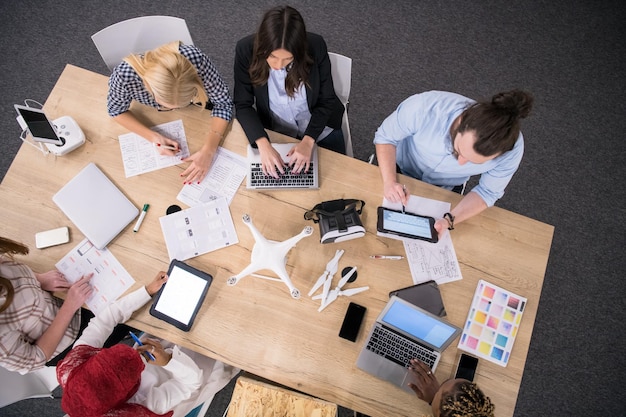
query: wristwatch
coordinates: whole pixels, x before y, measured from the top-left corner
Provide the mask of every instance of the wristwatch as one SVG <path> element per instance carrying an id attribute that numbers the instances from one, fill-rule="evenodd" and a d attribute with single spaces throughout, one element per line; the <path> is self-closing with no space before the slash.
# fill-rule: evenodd
<path id="1" fill-rule="evenodd" d="M 448 230 L 454 230 L 454 223 L 455 217 L 450 213 L 448 212 L 443 215 L 443 218 L 448 221 Z"/>

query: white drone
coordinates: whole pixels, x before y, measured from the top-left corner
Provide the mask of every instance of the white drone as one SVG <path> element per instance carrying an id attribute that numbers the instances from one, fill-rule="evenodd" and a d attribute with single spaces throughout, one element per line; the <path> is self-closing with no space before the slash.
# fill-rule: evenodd
<path id="1" fill-rule="evenodd" d="M 253 224 L 249 214 L 244 214 L 242 218 L 244 223 L 248 226 L 255 240 L 255 244 L 252 249 L 251 262 L 245 269 L 238 274 L 229 278 L 227 284 L 231 286 L 235 285 L 239 280 L 248 275 L 265 279 L 284 282 L 289 289 L 292 297 L 296 299 L 300 298 L 300 292 L 292 283 L 286 270 L 287 253 L 303 238 L 309 236 L 314 232 L 312 226 L 306 226 L 301 233 L 291 238 L 281 242 L 278 242 L 266 239 Z M 255 272 L 264 269 L 272 270 L 279 278 L 270 277 L 263 275 L 256 274 Z"/>

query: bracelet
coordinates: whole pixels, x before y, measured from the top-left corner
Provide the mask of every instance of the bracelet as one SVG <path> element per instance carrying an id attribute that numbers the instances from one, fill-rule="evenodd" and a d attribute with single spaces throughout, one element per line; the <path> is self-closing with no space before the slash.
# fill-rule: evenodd
<path id="1" fill-rule="evenodd" d="M 443 217 L 446 221 L 447 220 L 449 227 L 448 225 L 448 230 L 454 230 L 454 223 L 455 217 L 450 213 L 448 212 L 443 215 Z"/>

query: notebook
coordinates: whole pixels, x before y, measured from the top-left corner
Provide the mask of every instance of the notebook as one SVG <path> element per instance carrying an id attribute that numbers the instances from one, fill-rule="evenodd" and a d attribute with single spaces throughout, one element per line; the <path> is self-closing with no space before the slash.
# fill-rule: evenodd
<path id="1" fill-rule="evenodd" d="M 307 172 L 291 174 L 288 170 L 277 179 L 264 174 L 261 167 L 261 159 L 259 151 L 248 144 L 247 153 L 249 167 L 249 171 L 247 177 L 247 189 L 319 189 L 319 183 L 317 146 L 313 147 L 311 164 Z M 283 161 L 288 161 L 287 153 L 296 143 L 272 143 L 271 145 L 279 152 Z"/>
<path id="2" fill-rule="evenodd" d="M 396 296 L 392 296 L 376 321 L 357 360 L 357 367 L 379 378 L 399 386 L 407 391 L 413 392 L 408 386 L 411 376 L 408 369 L 410 359 L 417 358 L 426 363 L 434 371 L 438 364 L 442 353 L 460 333 L 461 329 L 415 305 Z"/>
<path id="3" fill-rule="evenodd" d="M 115 237 L 138 215 L 139 211 L 118 188 L 94 163 L 90 163 L 53 196 L 53 200 L 57 205 L 95 247 L 101 250 Z"/>

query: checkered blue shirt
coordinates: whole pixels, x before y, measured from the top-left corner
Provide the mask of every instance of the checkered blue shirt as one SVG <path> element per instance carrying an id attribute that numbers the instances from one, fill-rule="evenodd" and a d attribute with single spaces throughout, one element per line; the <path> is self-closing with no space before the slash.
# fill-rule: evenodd
<path id="1" fill-rule="evenodd" d="M 129 110 L 132 99 L 151 107 L 159 108 L 152 95 L 146 89 L 141 79 L 134 70 L 127 62 L 123 62 L 114 68 L 109 80 L 109 90 L 107 98 L 107 109 L 110 116 L 115 117 Z M 230 121 L 233 113 L 233 102 L 229 94 L 227 86 L 208 57 L 195 46 L 181 44 L 178 51 L 184 56 L 195 66 L 202 81 L 210 101 L 213 105 L 212 115 Z"/>

